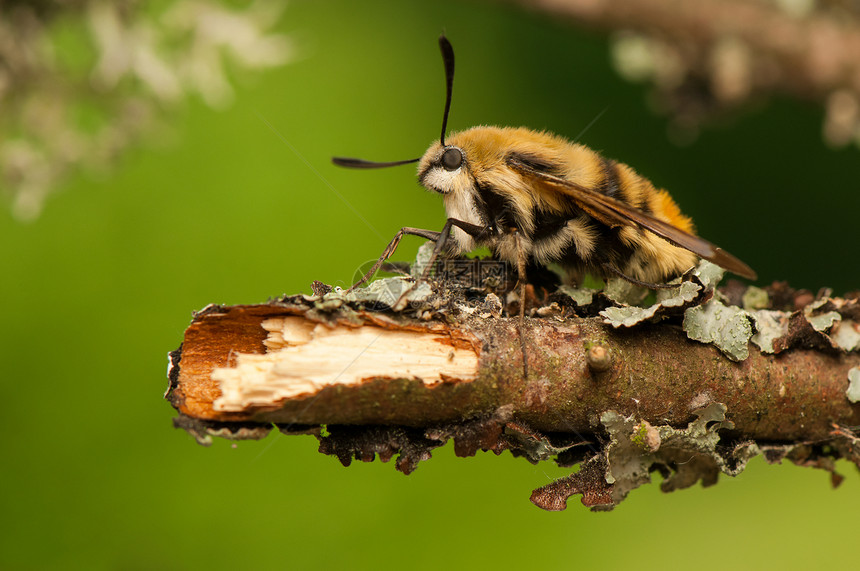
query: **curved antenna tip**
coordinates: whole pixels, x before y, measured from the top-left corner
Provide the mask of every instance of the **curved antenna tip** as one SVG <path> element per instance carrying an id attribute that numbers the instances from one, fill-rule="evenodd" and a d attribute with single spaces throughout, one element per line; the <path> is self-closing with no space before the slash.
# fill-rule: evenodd
<path id="1" fill-rule="evenodd" d="M 446 84 L 446 97 L 440 141 L 443 147 L 445 146 L 445 136 L 452 97 L 453 83 L 455 68 L 455 60 L 453 47 L 444 34 L 439 37 L 439 44 L 445 70 Z"/>
<path id="2" fill-rule="evenodd" d="M 421 159 L 420 158 L 408 159 L 404 160 L 383 162 L 370 161 L 362 159 L 345 157 L 332 157 L 332 163 L 338 166 L 347 168 L 364 169 L 384 168 L 402 165 L 417 162 Z"/>

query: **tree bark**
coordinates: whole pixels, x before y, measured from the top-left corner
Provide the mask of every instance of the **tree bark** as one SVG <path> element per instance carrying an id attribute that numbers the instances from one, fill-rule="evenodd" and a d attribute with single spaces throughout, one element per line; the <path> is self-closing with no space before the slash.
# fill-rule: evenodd
<path id="1" fill-rule="evenodd" d="M 860 407 L 846 397 L 851 371 L 860 371 L 860 354 L 821 342 L 827 334 L 787 324 L 778 355 L 765 354 L 750 343 L 749 357 L 736 363 L 713 345 L 691 340 L 671 310 L 628 328 L 612 326 L 604 313 L 595 315 L 556 293 L 545 300 L 523 320 L 502 316 L 502 301 L 492 293 L 474 298 L 440 291 L 400 312 L 385 306 L 380 312 L 340 295 L 294 296 L 260 305 L 210 306 L 195 315 L 180 349 L 171 354 L 170 384 L 165 398 L 181 413 L 176 423 L 205 443 L 212 434 L 229 438 L 260 438 L 275 424 L 285 433 L 312 433 L 321 440 L 321 450 L 349 463 L 353 458 L 372 460 L 377 453 L 384 461 L 399 452 L 398 468 L 408 473 L 436 447 L 453 437 L 458 455 L 471 455 L 480 450 L 509 451 L 533 461 L 554 458 L 561 466 L 583 462 L 583 471 L 537 492 L 532 501 L 547 509 L 563 509 L 569 494 L 583 493 L 583 502 L 595 509 L 612 508 L 653 469 L 665 473 L 664 489 L 716 481 L 718 473 L 737 474 L 750 457 L 761 452 L 773 462 L 786 458 L 832 471 L 834 458 L 860 459 L 852 427 L 860 426 Z M 855 300 L 819 301 L 819 306 L 841 310 L 852 328 L 859 309 Z M 629 473 L 617 468 L 632 458 L 642 468 Z M 691 454 L 700 459 L 698 468 L 687 466 Z"/>
<path id="2" fill-rule="evenodd" d="M 524 376 L 518 318 L 471 318 L 452 323 L 423 321 L 371 312 L 357 312 L 358 320 L 308 314 L 312 307 L 289 300 L 267 304 L 209 308 L 197 315 L 185 334 L 177 380 L 168 397 L 182 414 L 211 421 L 303 424 L 393 424 L 418 428 L 489 413 L 503 406 L 512 406 L 515 416 L 540 431 L 589 433 L 600 429 L 598 413 L 610 409 L 657 424 L 684 425 L 692 418 L 693 411 L 711 402 L 724 402 L 737 431 L 750 438 L 765 440 L 827 439 L 833 424 L 860 425 L 860 408 L 845 397 L 850 368 L 860 366 L 860 354 L 828 354 L 812 349 L 799 349 L 775 356 L 755 351 L 741 364 L 727 359 L 715 347 L 688 339 L 676 325 L 648 325 L 629 330 L 616 330 L 596 318 L 569 317 L 564 320 L 529 318 L 523 323 L 528 375 Z M 262 377 L 255 363 L 242 362 L 244 355 L 269 355 L 265 342 L 268 334 L 263 325 L 286 318 L 343 338 L 340 344 L 328 343 L 320 349 L 317 367 L 330 377 L 314 386 L 301 377 L 288 376 L 286 370 L 302 367 L 305 355 L 290 351 L 273 360 L 285 372 L 283 384 L 297 384 L 298 390 L 267 391 L 264 384 L 279 376 Z M 467 362 L 459 373 L 424 377 L 412 372 L 420 349 L 423 355 L 439 354 Z M 247 402 L 238 397 L 226 403 L 213 374 L 216 369 L 235 368 L 245 365 Z M 392 362 L 404 336 L 415 338 L 410 361 Z M 595 370 L 587 356 L 596 346 L 610 356 L 606 370 Z M 360 334 L 370 347 L 362 347 L 349 342 L 348 336 Z M 362 368 L 363 377 L 350 377 L 350 367 Z M 334 369 L 326 367 L 326 360 L 339 364 Z"/>

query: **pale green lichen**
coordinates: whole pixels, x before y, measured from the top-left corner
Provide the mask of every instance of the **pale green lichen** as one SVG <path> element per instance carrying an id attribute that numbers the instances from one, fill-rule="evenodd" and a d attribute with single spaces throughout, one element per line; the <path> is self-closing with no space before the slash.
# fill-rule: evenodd
<path id="1" fill-rule="evenodd" d="M 761 310 L 767 308 L 770 302 L 769 297 L 766 291 L 760 288 L 753 286 L 748 286 L 742 297 L 742 302 L 743 308 L 749 311 Z"/>
<path id="2" fill-rule="evenodd" d="M 410 269 L 410 274 L 415 278 L 420 278 L 423 274 L 425 269 L 429 263 L 435 248 L 435 243 L 431 241 L 427 241 L 420 246 L 416 255 L 416 258 Z"/>
<path id="3" fill-rule="evenodd" d="M 860 323 L 849 319 L 842 319 L 830 333 L 831 339 L 841 348 L 846 351 L 855 351 L 860 350 Z"/>
<path id="4" fill-rule="evenodd" d="M 702 287 L 695 283 L 688 281 L 681 283 L 678 288 L 659 290 L 657 293 L 657 298 L 658 304 L 664 307 L 679 307 L 695 299 L 701 291 Z"/>
<path id="5" fill-rule="evenodd" d="M 581 288 L 577 288 L 565 285 L 558 287 L 558 291 L 570 297 L 577 306 L 582 307 L 590 305 L 594 301 L 594 296 L 597 292 L 597 290 L 585 287 Z"/>
<path id="6" fill-rule="evenodd" d="M 848 371 L 848 375 L 849 385 L 846 391 L 846 395 L 849 401 L 853 403 L 860 402 L 860 367 L 854 367 Z"/>
<path id="7" fill-rule="evenodd" d="M 419 303 L 425 301 L 434 293 L 430 284 L 426 282 L 416 283 L 412 278 L 398 277 L 391 277 L 374 281 L 364 288 L 357 289 L 349 293 L 336 292 L 346 301 L 364 303 L 381 303 L 391 307 L 408 303 Z M 326 298 L 336 294 L 327 294 Z"/>
<path id="8" fill-rule="evenodd" d="M 612 278 L 607 281 L 603 293 L 608 299 L 617 304 L 622 306 L 639 304 L 646 298 L 649 292 L 645 287 L 638 286 L 620 278 Z"/>
<path id="9" fill-rule="evenodd" d="M 699 279 L 706 288 L 713 288 L 721 281 L 725 273 L 725 270 L 719 266 L 705 260 L 702 260 L 692 273 Z"/>
<path id="10" fill-rule="evenodd" d="M 759 452 L 758 448 L 737 447 L 728 460 L 716 450 L 720 439 L 719 430 L 735 428 L 726 418 L 726 405 L 715 402 L 693 413 L 698 417 L 685 428 L 679 429 L 668 426 L 653 426 L 632 416 L 625 417 L 613 410 L 605 411 L 600 418 L 611 439 L 604 450 L 607 462 L 606 483 L 613 484 L 612 498 L 615 505 L 623 500 L 631 490 L 650 482 L 650 474 L 656 466 L 664 466 L 669 475 L 661 485 L 665 492 L 691 486 L 700 480 L 705 486 L 715 483 L 719 473 L 735 476 L 744 469 L 748 460 Z"/>
<path id="11" fill-rule="evenodd" d="M 611 325 L 616 328 L 621 327 L 632 327 L 640 323 L 645 320 L 652 318 L 660 307 L 660 304 L 655 304 L 648 308 L 643 308 L 632 306 L 617 307 L 617 306 L 610 307 L 600 312 L 600 315 L 604 317 L 604 323 Z"/>
<path id="12" fill-rule="evenodd" d="M 751 337 L 751 341 L 760 348 L 763 353 L 774 354 L 775 350 L 773 344 L 776 339 L 782 337 L 788 333 L 788 317 L 784 312 L 778 311 L 761 309 L 760 310 L 748 312 L 755 325 L 756 333 Z"/>
<path id="13" fill-rule="evenodd" d="M 807 313 L 807 319 L 811 326 L 817 331 L 822 332 L 826 332 L 835 324 L 841 320 L 841 315 L 837 312 L 831 311 L 826 313 L 814 316 L 808 315 Z"/>
<path id="14" fill-rule="evenodd" d="M 737 307 L 725 305 L 714 298 L 705 304 L 690 308 L 686 310 L 683 324 L 683 328 L 690 338 L 705 343 L 712 343 L 733 361 L 744 361 L 749 355 L 748 342 L 752 336 L 752 329 L 747 312 Z"/>
<path id="15" fill-rule="evenodd" d="M 609 307 L 599 313 L 604 317 L 604 323 L 611 325 L 616 328 L 621 327 L 631 327 L 641 322 L 652 318 L 665 308 L 680 307 L 696 298 L 702 290 L 701 285 L 688 281 L 682 283 L 676 288 L 660 290 L 657 295 L 658 302 L 646 308 L 634 306 Z"/>

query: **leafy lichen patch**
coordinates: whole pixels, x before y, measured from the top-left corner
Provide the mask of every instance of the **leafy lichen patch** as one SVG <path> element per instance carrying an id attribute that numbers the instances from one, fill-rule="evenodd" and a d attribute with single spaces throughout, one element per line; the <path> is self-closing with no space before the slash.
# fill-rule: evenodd
<path id="1" fill-rule="evenodd" d="M 579 472 L 537 490 L 532 495 L 532 501 L 541 508 L 552 510 L 564 510 L 569 496 L 582 493 L 582 503 L 594 510 L 611 510 L 634 489 L 651 481 L 651 473 L 656 470 L 665 477 L 660 489 L 666 492 L 689 487 L 701 481 L 703 485 L 715 484 L 720 473 L 734 476 L 742 471 L 749 459 L 761 452 L 753 443 L 745 442 L 727 452 L 719 446 L 721 430 L 735 428 L 726 418 L 726 407 L 723 403 L 714 402 L 694 412 L 696 419 L 683 429 L 665 425 L 655 426 L 634 416 L 626 417 L 613 410 L 606 411 L 599 417 L 610 438 L 598 453 L 583 462 L 583 467 Z M 598 470 L 602 477 L 594 475 Z"/>
<path id="2" fill-rule="evenodd" d="M 615 303 L 622 306 L 639 304 L 648 296 L 648 290 L 642 287 L 619 278 L 614 278 L 608 280 L 602 294 L 610 300 Z"/>
<path id="3" fill-rule="evenodd" d="M 721 281 L 725 273 L 724 269 L 706 260 L 701 260 L 698 266 L 693 270 L 692 274 L 695 275 L 705 288 L 715 288 L 717 284 Z"/>
<path id="4" fill-rule="evenodd" d="M 747 287 L 742 296 L 742 304 L 744 308 L 749 311 L 761 310 L 766 308 L 769 306 L 770 300 L 766 290 L 753 286 Z"/>
<path id="5" fill-rule="evenodd" d="M 410 273 L 414 278 L 418 278 L 422 276 L 427 266 L 430 262 L 435 247 L 435 243 L 428 241 L 419 247 L 415 260 L 410 269 Z"/>
<path id="6" fill-rule="evenodd" d="M 616 328 L 621 327 L 632 327 L 655 316 L 661 304 L 655 304 L 647 308 L 642 308 L 634 306 L 610 307 L 600 312 L 600 315 L 604 317 L 604 323 L 611 325 Z"/>
<path id="7" fill-rule="evenodd" d="M 577 288 L 565 285 L 559 286 L 559 292 L 560 292 L 570 297 L 577 306 L 584 307 L 591 305 L 597 290 L 589 288 Z"/>
<path id="8" fill-rule="evenodd" d="M 775 340 L 787 334 L 788 330 L 788 318 L 784 312 L 764 309 L 748 312 L 753 320 L 756 332 L 751 338 L 752 343 L 759 347 L 762 352 L 769 354 L 775 354 L 774 343 Z"/>
<path id="9" fill-rule="evenodd" d="M 842 319 L 830 334 L 833 341 L 845 351 L 855 351 L 860 350 L 860 322 L 849 319 Z"/>
<path id="10" fill-rule="evenodd" d="M 689 281 L 681 283 L 677 288 L 662 290 L 657 294 L 657 302 L 648 307 L 644 308 L 633 305 L 611 306 L 600 312 L 600 315 L 604 317 L 604 323 L 611 325 L 616 328 L 621 327 L 632 327 L 644 321 L 649 320 L 671 308 L 679 308 L 696 300 L 701 294 L 703 287 L 699 284 Z"/>
<path id="11" fill-rule="evenodd" d="M 701 480 L 706 486 L 715 483 L 719 472 L 735 474 L 735 469 L 729 469 L 725 459 L 715 450 L 720 438 L 718 431 L 723 428 L 731 429 L 734 425 L 725 418 L 726 408 L 722 403 L 713 403 L 695 412 L 697 418 L 685 428 L 677 429 L 670 426 L 653 426 L 634 417 L 624 417 L 614 411 L 607 411 L 600 418 L 612 440 L 606 447 L 607 470 L 606 481 L 613 485 L 612 497 L 616 504 L 623 500 L 630 491 L 650 481 L 650 473 L 656 468 L 664 474 L 663 489 L 667 491 L 688 487 Z"/>
<path id="12" fill-rule="evenodd" d="M 807 319 L 812 327 L 817 331 L 822 332 L 826 332 L 832 328 L 837 323 L 841 320 L 840 313 L 833 311 L 813 316 L 808 316 Z"/>
<path id="13" fill-rule="evenodd" d="M 707 343 L 712 343 L 729 358 L 735 361 L 742 361 L 749 356 L 748 342 L 752 336 L 752 331 L 747 312 L 735 306 L 727 306 L 716 300 L 712 299 L 705 304 L 687 309 L 684 319 L 683 328 L 691 339 Z"/>
<path id="14" fill-rule="evenodd" d="M 325 296 L 338 299 L 334 296 L 342 296 L 343 300 L 367 304 L 381 305 L 396 309 L 404 307 L 408 304 L 415 306 L 427 301 L 433 293 L 431 286 L 426 282 L 417 282 L 410 278 L 402 277 L 391 277 L 373 281 L 367 287 L 358 289 L 348 293 L 332 293 Z"/>
<path id="15" fill-rule="evenodd" d="M 846 395 L 849 401 L 853 403 L 860 402 L 860 367 L 854 367 L 848 371 L 848 375 L 849 385 L 846 391 Z"/>

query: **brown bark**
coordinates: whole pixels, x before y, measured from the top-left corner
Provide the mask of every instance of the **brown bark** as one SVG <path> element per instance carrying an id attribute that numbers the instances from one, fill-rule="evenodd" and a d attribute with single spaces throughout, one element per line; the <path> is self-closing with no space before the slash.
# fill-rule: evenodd
<path id="1" fill-rule="evenodd" d="M 529 374 L 524 378 L 517 319 L 474 317 L 453 323 L 429 322 L 371 312 L 358 312 L 359 320 L 327 319 L 307 314 L 313 306 L 290 302 L 213 308 L 200 313 L 186 332 L 176 381 L 167 397 L 183 415 L 213 421 L 301 424 L 385 424 L 420 427 L 491 413 L 501 406 L 510 406 L 515 417 L 540 431 L 590 433 L 600 429 L 598 413 L 610 409 L 626 415 L 634 415 L 653 424 L 685 425 L 694 411 L 711 402 L 723 402 L 737 431 L 747 437 L 762 440 L 799 440 L 827 438 L 834 425 L 860 425 L 860 407 L 845 399 L 849 369 L 860 365 L 860 354 L 827 354 L 813 349 L 796 349 L 780 355 L 765 355 L 754 349 L 749 358 L 739 364 L 724 357 L 715 347 L 689 340 L 677 326 L 648 324 L 629 330 L 615 330 L 598 318 L 526 319 L 524 334 Z M 263 320 L 291 314 L 335 328 L 373 327 L 383 330 L 433 334 L 440 344 L 466 346 L 479 358 L 475 380 L 448 378 L 439 385 L 427 386 L 418 378 L 405 378 L 393 366 L 389 377 L 374 376 L 348 388 L 336 383 L 313 394 L 305 394 L 240 411 L 217 411 L 212 405 L 220 395 L 219 384 L 210 377 L 215 367 L 230 367 L 241 353 L 265 354 Z M 611 356 L 611 365 L 604 372 L 590 367 L 587 355 L 592 347 L 600 347 Z"/>
<path id="2" fill-rule="evenodd" d="M 347 466 L 353 459 L 386 461 L 398 454 L 397 468 L 408 474 L 437 447 L 453 438 L 457 456 L 472 456 L 478 451 L 510 452 L 534 462 L 550 459 L 565 467 L 582 462 L 583 470 L 534 492 L 532 502 L 546 509 L 563 509 L 570 494 L 582 494 L 582 502 L 594 509 L 611 509 L 655 470 L 663 473 L 665 492 L 695 484 L 713 485 L 720 474 L 737 475 L 751 457 L 762 453 L 769 462 L 785 460 L 830 471 L 838 484 L 833 461 L 844 457 L 860 465 L 860 440 L 854 434 L 860 422 L 860 407 L 846 396 L 850 377 L 860 377 L 857 329 L 860 307 L 857 301 L 805 296 L 777 284 L 768 290 L 770 304 L 808 303 L 808 308 L 784 314 L 783 335 L 772 341 L 779 355 L 766 355 L 749 343 L 749 356 L 737 363 L 712 345 L 691 340 L 680 324 L 682 314 L 711 300 L 714 290 L 706 289 L 683 302 L 650 307 L 647 320 L 627 328 L 614 328 L 602 307 L 617 307 L 604 292 L 579 302 L 560 291 L 548 297 L 524 320 L 502 317 L 502 304 L 495 294 L 459 288 L 435 290 L 403 310 L 370 311 L 367 303 L 322 290 L 312 297 L 296 296 L 260 305 L 211 306 L 196 314 L 180 349 L 172 353 L 167 399 L 181 413 L 175 422 L 205 444 L 215 435 L 232 439 L 262 438 L 274 425 L 284 433 L 311 433 L 320 440 L 320 452 L 337 456 Z M 744 288 L 735 286 L 722 291 L 728 299 L 743 297 Z"/>

